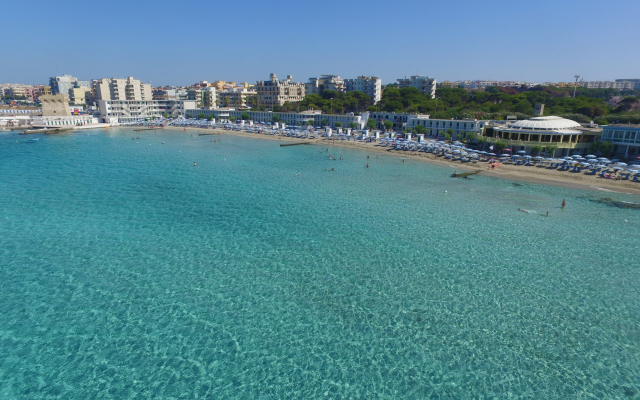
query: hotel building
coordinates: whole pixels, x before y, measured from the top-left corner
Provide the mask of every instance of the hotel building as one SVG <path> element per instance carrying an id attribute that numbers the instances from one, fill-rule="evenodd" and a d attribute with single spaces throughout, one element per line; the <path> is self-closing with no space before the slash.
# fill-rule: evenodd
<path id="1" fill-rule="evenodd" d="M 286 102 L 298 102 L 304 99 L 306 91 L 305 88 L 305 84 L 292 81 L 292 76 L 288 75 L 286 80 L 278 81 L 275 73 L 270 74 L 270 75 L 270 80 L 264 81 L 258 81 L 255 87 L 258 99 L 258 104 L 269 108 L 275 105 L 282 105 Z"/>
<path id="2" fill-rule="evenodd" d="M 127 79 L 111 78 L 93 79 L 91 87 L 91 94 L 94 101 L 105 100 L 134 100 L 138 101 L 147 100 L 152 100 L 151 84 L 147 83 L 143 83 L 139 80 L 129 76 Z"/>
<path id="3" fill-rule="evenodd" d="M 148 119 L 153 119 L 161 117 L 165 114 L 171 117 L 176 117 L 185 116 L 185 110 L 196 109 L 196 102 L 191 100 L 179 101 L 181 100 L 97 100 L 99 116 L 106 122 L 131 122 Z"/>
<path id="4" fill-rule="evenodd" d="M 329 90 L 337 92 L 345 92 L 345 80 L 337 75 L 322 75 L 318 78 L 309 78 L 309 82 L 305 84 L 306 88 L 306 94 L 322 94 L 325 90 Z"/>
<path id="5" fill-rule="evenodd" d="M 198 118 L 199 113 L 206 116 L 213 115 L 214 118 L 228 119 L 234 116 L 237 120 L 241 119 L 243 114 L 249 114 L 249 119 L 257 123 L 269 123 L 274 122 L 274 116 L 279 122 L 293 126 L 306 126 L 308 121 L 312 121 L 314 126 L 318 126 L 322 125 L 323 120 L 326 120 L 326 125 L 335 128 L 337 122 L 341 123 L 342 127 L 348 128 L 352 122 L 357 124 L 357 129 L 365 129 L 367 113 L 363 115 L 341 115 L 323 114 L 319 111 L 307 111 L 298 113 L 292 112 L 248 111 L 234 110 L 214 110 L 190 109 L 185 111 L 186 118 Z"/>
<path id="6" fill-rule="evenodd" d="M 425 76 L 410 76 L 410 78 L 398 79 L 399 88 L 412 87 L 417 89 L 424 94 L 428 96 L 435 97 L 436 87 L 436 79 Z"/>
<path id="7" fill-rule="evenodd" d="M 371 100 L 371 104 L 375 104 L 380 101 L 382 92 L 381 78 L 370 76 L 359 76 L 358 78 L 345 80 L 345 87 L 347 92 L 354 91 L 359 91 L 364 93 L 368 95 Z"/>

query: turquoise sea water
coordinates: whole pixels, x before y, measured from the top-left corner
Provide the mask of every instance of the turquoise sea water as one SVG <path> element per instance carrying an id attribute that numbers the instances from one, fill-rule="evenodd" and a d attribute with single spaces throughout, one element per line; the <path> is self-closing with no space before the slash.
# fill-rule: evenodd
<path id="1" fill-rule="evenodd" d="M 452 169 L 384 155 L 379 158 L 360 151 L 334 148 L 328 151 L 344 160 L 330 161 L 323 146 L 278 147 L 281 142 L 226 136 L 218 143 L 180 131 L 139 134 L 125 129 L 45 137 L 31 144 L 15 133 L 0 133 L 0 399 L 175 398 L 362 398 L 426 398 L 637 399 L 640 395 L 640 210 L 617 208 L 593 201 L 604 197 L 637 202 L 631 195 L 565 189 L 478 176 L 467 180 L 447 178 Z M 563 211 L 558 207 L 564 197 L 569 206 Z"/>

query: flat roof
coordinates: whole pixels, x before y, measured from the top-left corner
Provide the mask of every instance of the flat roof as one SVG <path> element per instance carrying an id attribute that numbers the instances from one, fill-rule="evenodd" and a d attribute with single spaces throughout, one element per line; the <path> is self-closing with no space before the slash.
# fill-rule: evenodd
<path id="1" fill-rule="evenodd" d="M 602 127 L 617 127 L 624 128 L 622 127 L 631 128 L 640 128 L 640 124 L 608 124 L 610 125 L 605 125 Z"/>

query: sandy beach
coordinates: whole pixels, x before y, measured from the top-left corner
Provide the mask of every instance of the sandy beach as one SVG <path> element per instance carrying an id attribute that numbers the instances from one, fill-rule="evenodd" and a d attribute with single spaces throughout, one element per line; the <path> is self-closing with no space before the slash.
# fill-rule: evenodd
<path id="1" fill-rule="evenodd" d="M 186 132 L 230 135 L 277 141 L 285 143 L 308 142 L 323 147 L 356 148 L 379 155 L 384 154 L 390 156 L 445 166 L 459 172 L 482 170 L 481 175 L 520 181 L 564 187 L 599 191 L 624 193 L 640 195 L 640 182 L 634 182 L 630 180 L 622 180 L 618 181 L 602 178 L 596 175 L 588 175 L 583 172 L 575 173 L 548 168 L 544 166 L 518 166 L 510 164 L 502 164 L 495 170 L 489 169 L 488 162 L 479 162 L 475 164 L 449 160 L 436 156 L 432 153 L 414 152 L 395 150 L 380 146 L 376 143 L 366 143 L 354 141 L 332 140 L 327 138 L 309 139 L 302 139 L 259 134 L 221 129 L 185 128 L 171 127 L 166 130 L 177 130 Z"/>

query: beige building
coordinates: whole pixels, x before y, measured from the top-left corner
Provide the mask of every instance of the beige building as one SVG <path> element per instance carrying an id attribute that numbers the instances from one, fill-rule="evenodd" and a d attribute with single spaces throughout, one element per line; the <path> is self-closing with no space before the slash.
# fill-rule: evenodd
<path id="1" fill-rule="evenodd" d="M 282 105 L 286 102 L 298 102 L 304 99 L 306 92 L 304 83 L 292 82 L 292 75 L 288 75 L 286 80 L 278 81 L 275 73 L 271 73 L 269 81 L 258 81 L 255 88 L 257 93 L 258 100 L 258 104 L 268 107 L 272 107 L 275 105 Z"/>
<path id="2" fill-rule="evenodd" d="M 254 90 L 239 86 L 234 88 L 228 88 L 218 93 L 218 104 L 221 106 L 241 108 L 247 107 L 247 99 L 251 97 L 256 97 L 258 93 Z"/>
<path id="3" fill-rule="evenodd" d="M 103 100 L 136 100 L 140 101 L 147 100 L 152 100 L 151 84 L 147 83 L 143 83 L 139 80 L 129 76 L 127 79 L 109 78 L 96 79 L 92 81 L 91 92 L 94 101 Z"/>
<path id="4" fill-rule="evenodd" d="M 69 99 L 67 95 L 63 94 L 57 94 L 55 95 L 44 95 L 40 96 L 40 100 L 42 105 L 42 117 L 58 117 L 71 116 L 69 104 Z"/>
<path id="5" fill-rule="evenodd" d="M 69 100 L 71 104 L 79 105 L 82 104 L 87 104 L 87 100 L 91 100 L 91 92 L 85 87 L 81 87 L 75 88 L 76 87 L 69 89 Z"/>

